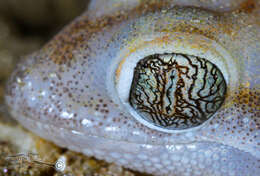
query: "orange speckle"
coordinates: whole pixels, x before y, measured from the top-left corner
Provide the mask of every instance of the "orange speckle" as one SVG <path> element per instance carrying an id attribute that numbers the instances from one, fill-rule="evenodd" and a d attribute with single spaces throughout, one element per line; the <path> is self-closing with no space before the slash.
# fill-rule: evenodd
<path id="1" fill-rule="evenodd" d="M 250 87 L 250 82 L 246 82 L 245 85 L 245 87 Z"/>

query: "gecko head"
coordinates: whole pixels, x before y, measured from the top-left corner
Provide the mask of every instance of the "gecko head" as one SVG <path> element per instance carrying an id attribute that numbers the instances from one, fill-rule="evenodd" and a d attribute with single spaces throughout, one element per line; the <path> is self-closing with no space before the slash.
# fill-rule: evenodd
<path id="1" fill-rule="evenodd" d="M 260 95 L 259 90 L 260 34 L 256 16 L 241 11 L 220 13 L 211 10 L 213 6 L 209 8 L 192 1 L 189 8 L 184 4 L 169 3 L 151 3 L 120 7 L 121 11 L 113 9 L 108 13 L 97 8 L 96 12 L 88 11 L 69 25 L 39 51 L 33 54 L 19 64 L 8 82 L 6 97 L 6 101 L 13 116 L 22 124 L 37 134 L 62 146 L 135 169 L 157 174 L 189 173 L 189 166 L 194 173 L 225 173 L 225 169 L 235 174 L 258 173 L 257 161 L 260 157 L 259 148 L 259 103 Z M 175 163 L 179 160 L 184 166 L 189 155 L 191 158 L 190 165 L 184 167 L 185 173 Z M 197 164 L 205 166 L 210 163 L 219 167 L 198 168 Z M 89 9 L 95 9 L 93 1 Z M 247 163 L 239 162 L 246 159 Z M 166 168 L 164 172 L 161 167 Z"/>

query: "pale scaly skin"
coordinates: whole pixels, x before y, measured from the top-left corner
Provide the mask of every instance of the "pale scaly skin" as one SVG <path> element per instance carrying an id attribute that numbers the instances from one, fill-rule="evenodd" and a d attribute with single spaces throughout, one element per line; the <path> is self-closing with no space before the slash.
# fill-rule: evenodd
<path id="1" fill-rule="evenodd" d="M 114 162 L 128 168 L 157 175 L 178 176 L 211 176 L 215 175 L 236 176 L 253 176 L 260 175 L 260 138 L 259 134 L 260 118 L 260 95 L 259 84 L 260 52 L 259 1 L 250 0 L 245 2 L 233 0 L 226 1 L 222 0 L 212 1 L 187 0 L 163 1 L 115 1 L 99 0 L 90 2 L 89 9 L 85 13 L 70 24 L 42 49 L 30 56 L 19 64 L 8 82 L 6 100 L 12 115 L 23 125 L 40 136 L 64 147 L 110 162 Z M 201 127 L 190 131 L 178 133 L 167 133 L 154 130 L 139 123 L 120 102 L 117 93 L 113 87 L 117 82 L 118 76 L 123 72 L 121 59 L 127 60 L 131 55 L 139 56 L 145 53 L 155 54 L 160 47 L 160 51 L 168 51 L 173 41 L 178 43 L 184 48 L 183 52 L 193 52 L 207 57 L 207 53 L 219 46 L 223 49 L 219 53 L 223 58 L 223 65 L 221 59 L 211 59 L 212 63 L 219 64 L 220 70 L 226 70 L 227 90 L 225 102 L 212 119 Z M 194 6 L 188 8 L 183 6 Z"/>

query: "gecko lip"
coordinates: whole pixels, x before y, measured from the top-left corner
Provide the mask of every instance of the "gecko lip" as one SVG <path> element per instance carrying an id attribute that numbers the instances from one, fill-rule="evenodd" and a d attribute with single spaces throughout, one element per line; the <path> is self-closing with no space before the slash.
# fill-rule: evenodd
<path id="1" fill-rule="evenodd" d="M 236 146 L 224 144 L 220 142 L 212 141 L 209 139 L 205 139 L 205 142 L 204 140 L 185 143 L 166 144 L 164 145 L 151 144 L 141 143 L 135 143 L 135 142 L 113 139 L 103 136 L 98 136 L 82 132 L 67 128 L 62 127 L 58 127 L 58 126 L 46 123 L 40 121 L 36 121 L 29 117 L 26 117 L 22 115 L 19 115 L 19 119 L 17 119 L 21 124 L 27 128 L 32 130 L 33 132 L 41 137 L 46 138 L 53 136 L 51 140 L 61 146 L 67 147 L 65 146 L 70 146 L 71 145 L 66 145 L 62 143 L 68 141 L 67 137 L 69 136 L 67 135 L 72 135 L 75 142 L 76 141 L 78 136 L 80 140 L 83 140 L 82 137 L 87 139 L 88 137 L 93 138 L 97 140 L 98 141 L 106 140 L 113 141 L 114 144 L 123 142 L 124 143 L 128 144 L 145 145 L 152 147 L 153 146 L 163 146 L 167 148 L 170 148 L 174 146 L 189 146 L 194 144 L 207 143 L 209 144 L 207 145 L 214 144 L 218 144 L 222 146 L 227 146 L 240 152 L 241 153 L 250 153 L 251 156 L 255 158 L 260 159 L 260 152 L 252 153 L 249 151 L 247 151 Z M 15 117 L 17 117 L 16 112 L 11 112 L 12 115 L 16 115 Z M 74 148 L 72 145 L 71 149 L 73 150 Z M 59 133 L 65 133 L 63 134 L 59 135 L 61 134 Z M 84 148 L 84 146 L 81 147 Z"/>

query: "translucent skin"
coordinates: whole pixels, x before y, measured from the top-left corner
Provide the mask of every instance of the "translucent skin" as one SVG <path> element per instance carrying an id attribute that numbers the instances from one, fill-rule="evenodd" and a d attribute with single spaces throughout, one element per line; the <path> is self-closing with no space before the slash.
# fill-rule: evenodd
<path id="1" fill-rule="evenodd" d="M 123 1 L 119 3 L 113 0 L 109 1 L 102 0 L 90 2 L 89 10 L 70 24 L 39 51 L 31 55 L 17 66 L 7 85 L 6 100 L 12 115 L 23 125 L 40 136 L 64 147 L 136 170 L 157 175 L 177 176 L 226 175 L 231 176 L 260 175 L 260 138 L 259 134 L 260 118 L 260 79 L 259 75 L 260 61 L 260 42 L 259 1 L 243 1 L 198 1 L 194 0 L 184 1 Z M 224 64 L 218 68 L 227 70 L 228 88 L 225 102 L 209 123 L 190 131 L 175 133 L 161 132 L 150 128 L 135 120 L 129 110 L 122 105 L 113 87 L 117 82 L 117 75 L 121 75 L 121 55 L 126 56 L 133 54 L 154 53 L 158 47 L 167 50 L 173 40 L 191 48 L 184 52 L 193 52 L 197 50 L 204 54 L 216 47 L 214 42 L 224 48 L 222 55 Z M 213 58 L 215 64 L 221 64 L 220 60 Z M 114 67 L 118 68 L 116 73 Z"/>

